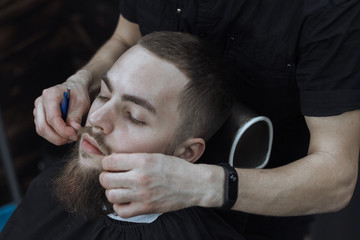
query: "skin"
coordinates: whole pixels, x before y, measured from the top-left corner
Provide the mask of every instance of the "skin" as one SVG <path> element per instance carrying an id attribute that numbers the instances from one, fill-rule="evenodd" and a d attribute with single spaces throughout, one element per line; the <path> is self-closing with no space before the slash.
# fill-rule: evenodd
<path id="1" fill-rule="evenodd" d="M 278 168 L 262 170 L 248 169 L 237 169 L 239 180 L 238 199 L 233 209 L 256 214 L 279 216 L 289 216 L 336 211 L 347 205 L 352 196 L 357 178 L 360 140 L 360 110 L 354 110 L 337 116 L 323 117 L 312 117 L 304 116 L 311 135 L 310 144 L 307 156 L 292 163 Z M 215 207 L 220 207 L 224 200 L 224 172 L 221 167 L 203 164 L 190 164 L 175 157 L 171 157 L 159 154 L 114 154 L 103 159 L 102 164 L 104 171 L 100 176 L 100 183 L 107 189 L 106 193 L 108 200 L 114 204 L 114 208 L 119 216 L 126 217 L 155 212 L 164 212 L 192 206 Z M 35 121 L 38 133 L 42 136 L 55 144 L 69 142 L 71 134 L 58 134 L 66 128 L 66 124 L 57 120 L 52 120 L 51 116 L 60 116 L 58 105 L 60 98 L 56 101 L 58 107 L 42 107 L 42 102 L 55 102 L 48 96 L 43 94 L 35 104 L 36 108 L 40 108 L 38 117 Z M 123 36 L 118 38 L 122 43 L 105 46 L 101 49 L 84 69 L 93 75 L 101 69 L 106 69 L 106 65 L 96 61 L 110 53 L 112 48 L 121 50 L 125 42 L 131 45 L 140 35 L 138 25 L 120 20 L 114 35 Z M 60 96 L 66 87 L 66 82 L 60 90 L 55 87 L 50 89 Z M 47 128 L 52 128 L 51 134 L 44 133 Z M 76 129 L 72 124 L 68 123 L 70 128 Z M 86 89 L 88 85 L 84 84 L 81 88 Z M 70 112 L 75 109 L 70 104 Z M 121 35 L 125 32 L 131 34 Z M 58 127 L 53 125 L 59 123 Z M 123 41 L 126 35 L 127 40 Z"/>

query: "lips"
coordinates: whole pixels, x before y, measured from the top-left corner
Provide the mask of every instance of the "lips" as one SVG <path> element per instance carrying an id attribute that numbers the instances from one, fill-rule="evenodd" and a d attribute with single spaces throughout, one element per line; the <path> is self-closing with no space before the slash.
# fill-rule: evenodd
<path id="1" fill-rule="evenodd" d="M 81 142 L 81 146 L 82 150 L 86 152 L 91 154 L 104 156 L 105 155 L 100 149 L 98 145 L 94 139 L 87 135 L 85 135 L 82 140 Z"/>

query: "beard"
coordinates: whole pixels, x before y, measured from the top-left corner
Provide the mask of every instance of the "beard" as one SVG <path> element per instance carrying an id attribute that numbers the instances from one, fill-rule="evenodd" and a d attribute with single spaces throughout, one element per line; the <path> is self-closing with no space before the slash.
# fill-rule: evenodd
<path id="1" fill-rule="evenodd" d="M 102 170 L 103 169 L 84 167 L 79 163 L 79 142 L 78 140 L 72 151 L 68 158 L 69 160 L 65 166 L 55 178 L 53 181 L 53 191 L 58 200 L 63 204 L 69 212 L 81 215 L 89 219 L 105 216 L 108 214 L 113 212 L 111 203 L 106 199 L 105 190 L 101 185 L 99 181 L 99 176 Z M 85 127 L 80 134 L 86 132 L 91 133 Z"/>
<path id="2" fill-rule="evenodd" d="M 101 167 L 84 167 L 79 160 L 81 155 L 84 160 L 88 157 L 87 153 L 79 151 L 80 140 L 74 146 L 71 152 L 67 158 L 68 160 L 65 166 L 53 180 L 53 192 L 58 200 L 63 204 L 70 213 L 78 214 L 88 219 L 93 219 L 98 217 L 102 217 L 114 212 L 112 205 L 107 199 L 105 194 L 105 190 L 101 185 L 99 181 L 99 176 L 102 171 Z M 113 151 L 110 147 L 106 145 L 105 138 L 101 133 L 97 132 L 96 133 L 92 127 L 85 127 L 78 130 L 79 140 L 84 133 L 87 133 L 96 140 L 101 150 L 107 155 L 111 154 Z M 173 155 L 176 145 L 173 143 L 168 145 L 165 154 L 168 155 Z"/>

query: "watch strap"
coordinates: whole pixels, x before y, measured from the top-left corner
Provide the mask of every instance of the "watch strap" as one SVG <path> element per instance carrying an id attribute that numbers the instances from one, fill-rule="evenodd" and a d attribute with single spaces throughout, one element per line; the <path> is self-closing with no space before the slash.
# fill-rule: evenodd
<path id="1" fill-rule="evenodd" d="M 218 165 L 222 166 L 225 172 L 225 185 L 224 202 L 222 206 L 223 209 L 230 209 L 233 207 L 237 200 L 238 194 L 238 176 L 236 171 L 234 167 L 233 167 L 228 163 L 221 163 Z"/>

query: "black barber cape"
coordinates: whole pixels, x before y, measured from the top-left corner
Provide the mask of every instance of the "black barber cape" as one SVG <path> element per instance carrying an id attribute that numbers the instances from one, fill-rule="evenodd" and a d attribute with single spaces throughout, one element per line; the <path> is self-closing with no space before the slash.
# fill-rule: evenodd
<path id="1" fill-rule="evenodd" d="M 202 239 L 207 240 L 214 239 L 243 239 L 240 235 L 217 215 L 213 209 L 207 209 L 195 207 L 163 214 L 151 223 L 133 223 L 118 221 L 108 217 L 104 217 L 93 220 L 86 220 L 82 217 L 69 214 L 53 195 L 51 191 L 51 180 L 60 167 L 52 167 L 40 174 L 31 184 L 25 197 L 22 202 L 15 211 L 0 234 L 0 240 L 11 240 L 32 239 L 36 240 L 47 239 L 74 239 L 78 240 L 83 239 L 89 240 L 93 239 L 120 240 L 154 239 L 158 240 L 181 239 Z"/>

